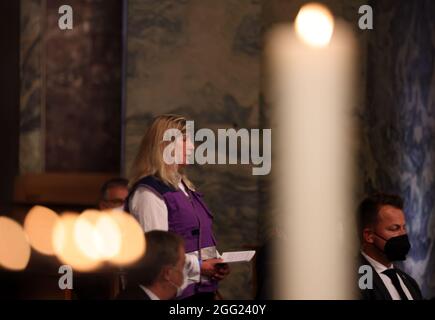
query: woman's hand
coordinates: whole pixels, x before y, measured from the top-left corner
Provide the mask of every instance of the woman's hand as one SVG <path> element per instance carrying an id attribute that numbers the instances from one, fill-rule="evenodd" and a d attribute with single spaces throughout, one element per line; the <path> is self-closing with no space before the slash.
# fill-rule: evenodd
<path id="1" fill-rule="evenodd" d="M 217 280 L 222 280 L 230 273 L 230 269 L 228 264 L 226 263 L 218 263 L 220 264 L 216 264 L 216 268 L 217 272 L 212 278 L 212 279 Z"/>
<path id="2" fill-rule="evenodd" d="M 222 259 L 210 259 L 202 261 L 201 270 L 201 274 L 209 277 L 215 280 L 221 280 L 225 278 L 229 273 L 230 272 L 228 264 L 224 263 Z"/>
<path id="3" fill-rule="evenodd" d="M 220 263 L 224 263 L 222 259 L 209 259 L 207 260 L 203 260 L 201 266 L 201 274 L 209 277 L 213 277 L 216 272 L 217 272 L 216 268 L 216 264 Z"/>

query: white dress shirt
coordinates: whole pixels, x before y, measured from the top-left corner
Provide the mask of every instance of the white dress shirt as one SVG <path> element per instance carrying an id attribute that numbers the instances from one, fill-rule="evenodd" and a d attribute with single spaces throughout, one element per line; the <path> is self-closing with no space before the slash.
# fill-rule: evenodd
<path id="1" fill-rule="evenodd" d="M 129 203 L 130 210 L 131 212 L 139 222 L 145 232 L 153 230 L 159 230 L 168 231 L 168 211 L 164 200 L 153 191 L 146 187 L 139 187 L 132 196 Z M 198 257 L 198 251 L 186 253 L 186 260 L 184 268 L 184 278 L 185 280 L 181 288 L 183 289 L 192 283 L 196 283 L 202 280 L 206 281 L 210 279 L 201 276 L 200 271 L 200 265 Z M 209 248 L 204 248 L 201 250 L 203 259 L 219 257 L 219 254 L 214 246 Z M 184 185 L 180 182 L 179 187 L 187 196 L 189 196 L 185 189 Z M 203 254 L 203 252 L 210 252 L 215 253 L 208 256 Z"/>
<path id="2" fill-rule="evenodd" d="M 367 261 L 368 261 L 378 274 L 386 287 L 393 300 L 401 300 L 400 296 L 397 290 L 393 284 L 390 278 L 385 274 L 382 272 L 388 269 L 392 269 L 394 268 L 393 264 L 388 268 L 381 263 L 375 260 L 369 256 L 365 253 L 361 251 L 362 254 Z M 400 284 L 405 294 L 409 300 L 413 300 L 412 296 L 409 291 L 408 289 L 403 282 L 400 276 L 398 276 Z"/>
<path id="3" fill-rule="evenodd" d="M 150 290 L 144 286 L 140 285 L 139 285 L 142 290 L 147 294 L 151 301 L 152 300 L 162 300 Z"/>

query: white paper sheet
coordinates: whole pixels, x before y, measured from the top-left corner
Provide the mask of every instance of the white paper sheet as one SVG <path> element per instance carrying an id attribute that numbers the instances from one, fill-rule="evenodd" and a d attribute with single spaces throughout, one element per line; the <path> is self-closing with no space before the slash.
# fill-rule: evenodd
<path id="1" fill-rule="evenodd" d="M 235 252 L 224 252 L 221 257 L 224 260 L 223 263 L 227 263 L 244 262 L 248 262 L 252 259 L 255 254 L 255 251 L 237 251 Z"/>

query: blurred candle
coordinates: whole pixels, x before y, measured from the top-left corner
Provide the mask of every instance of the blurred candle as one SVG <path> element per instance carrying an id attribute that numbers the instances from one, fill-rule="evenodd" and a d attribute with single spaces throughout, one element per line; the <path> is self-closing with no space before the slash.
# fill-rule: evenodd
<path id="1" fill-rule="evenodd" d="M 25 219 L 24 224 L 24 229 L 29 239 L 31 245 L 34 249 L 43 254 L 50 255 L 54 255 L 54 251 L 52 241 L 52 236 L 54 227 L 59 218 L 55 212 L 48 208 L 39 205 L 33 207 L 28 213 Z"/>
<path id="2" fill-rule="evenodd" d="M 341 299 L 352 298 L 352 286 L 357 285 L 351 273 L 356 272 L 352 264 L 353 244 L 353 206 L 351 128 L 352 98 L 355 42 L 349 28 L 343 23 L 336 21 L 325 6 L 317 4 L 308 4 L 300 9 L 294 25 L 281 25 L 272 31 L 268 48 L 271 76 L 272 103 L 275 107 L 274 120 L 277 133 L 274 148 L 278 159 L 274 168 L 275 175 L 276 201 L 280 214 L 278 220 L 284 236 L 278 248 L 279 262 L 277 299 Z"/>
<path id="3" fill-rule="evenodd" d="M 26 268 L 30 259 L 31 252 L 31 248 L 29 244 L 28 239 L 21 225 L 17 222 L 5 216 L 0 216 L 0 267 L 15 271 L 20 271 Z"/>

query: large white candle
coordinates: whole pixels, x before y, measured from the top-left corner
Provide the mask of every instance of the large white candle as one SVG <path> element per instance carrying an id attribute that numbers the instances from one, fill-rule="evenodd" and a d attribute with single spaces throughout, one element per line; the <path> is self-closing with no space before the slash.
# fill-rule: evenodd
<path id="1" fill-rule="evenodd" d="M 279 256 L 278 285 L 278 299 L 341 299 L 352 298 L 352 288 L 357 285 L 353 276 L 355 269 L 351 261 L 355 255 L 353 243 L 354 218 L 352 178 L 351 123 L 354 59 L 355 44 L 349 28 L 339 21 L 335 21 L 326 7 L 316 4 L 308 4 L 300 10 L 294 25 L 280 25 L 271 34 L 268 51 L 271 69 L 272 103 L 275 107 L 274 119 L 276 128 L 274 151 L 278 158 L 274 165 L 276 203 L 279 213 L 278 222 L 284 236 L 277 252 Z"/>

